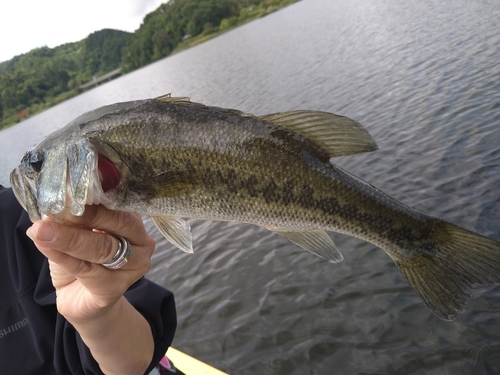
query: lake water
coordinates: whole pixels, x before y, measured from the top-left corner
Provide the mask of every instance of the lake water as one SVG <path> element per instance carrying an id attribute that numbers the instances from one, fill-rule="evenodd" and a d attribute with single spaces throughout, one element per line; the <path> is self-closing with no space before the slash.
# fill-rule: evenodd
<path id="1" fill-rule="evenodd" d="M 382 149 L 378 152 L 340 159 L 335 162 L 399 200 L 419 210 L 500 240 L 500 1 L 436 1 L 304 0 L 269 16 L 246 25 L 196 47 L 160 61 L 80 95 L 0 133 L 0 184 L 9 185 L 8 175 L 31 144 L 86 111 L 109 103 L 158 96 L 169 92 L 211 105 L 236 108 L 256 115 L 302 108 L 328 111 L 348 116 L 364 124 Z M 370 244 L 344 236 L 331 234 L 346 258 L 341 264 L 330 264 L 289 243 L 281 237 L 254 226 L 192 221 L 195 255 L 184 254 L 163 240 L 147 222 L 158 243 L 149 277 L 175 292 L 180 321 L 174 346 L 232 374 L 500 374 L 500 287 L 476 289 L 466 311 L 454 322 L 440 321 L 421 303 L 384 252 Z"/>

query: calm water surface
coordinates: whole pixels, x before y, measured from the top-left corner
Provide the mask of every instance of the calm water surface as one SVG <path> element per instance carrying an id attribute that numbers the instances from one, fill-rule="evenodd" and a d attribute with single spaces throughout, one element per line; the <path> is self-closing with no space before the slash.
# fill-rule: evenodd
<path id="1" fill-rule="evenodd" d="M 364 124 L 380 145 L 381 151 L 337 160 L 340 165 L 412 207 L 500 240 L 500 2 L 492 1 L 415 2 L 354 0 L 350 1 L 305 0 L 279 12 L 246 25 L 199 46 L 163 60 L 83 94 L 0 133 L 0 183 L 9 185 L 8 175 L 32 144 L 85 111 L 113 102 L 158 96 L 169 92 L 211 105 L 236 108 L 258 114 L 302 108 L 330 111 L 351 117 Z M 439 321 L 417 298 L 384 251 L 356 239 L 331 234 L 346 259 L 334 266 L 292 245 L 279 236 L 254 226 L 196 221 L 192 223 L 195 242 L 195 255 L 186 255 L 164 241 L 147 221 L 159 244 L 149 277 L 174 291 L 178 303 L 179 328 L 173 345 L 232 374 L 492 374 L 500 374 L 500 287 L 476 289 L 467 311 L 454 322 Z"/>

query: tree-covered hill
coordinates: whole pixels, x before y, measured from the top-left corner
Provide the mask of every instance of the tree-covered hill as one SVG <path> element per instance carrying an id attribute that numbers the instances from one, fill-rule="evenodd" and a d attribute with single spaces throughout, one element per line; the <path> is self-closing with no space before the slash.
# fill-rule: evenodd
<path id="1" fill-rule="evenodd" d="M 173 0 L 162 5 L 153 12 L 147 15 L 140 27 L 130 39 L 129 47 L 122 66 L 128 72 L 162 58 L 183 47 L 189 47 L 219 34 L 241 24 L 266 15 L 293 3 L 299 0 Z"/>
<path id="2" fill-rule="evenodd" d="M 116 30 L 105 29 L 91 34 L 85 39 L 78 42 L 66 44 L 53 48 L 44 47 L 38 48 L 0 64 L 0 125 L 8 125 L 19 120 L 23 115 L 31 114 L 74 95 L 78 93 L 78 88 L 81 84 L 90 80 L 94 76 L 103 74 L 120 66 L 127 46 L 127 40 L 132 34 Z M 27 112 L 17 113 L 26 109 Z"/>
<path id="3" fill-rule="evenodd" d="M 169 55 L 177 50 L 189 47 L 219 34 L 238 25 L 273 12 L 299 0 L 170 0 L 145 17 L 139 29 L 133 34 L 115 30 L 106 29 L 95 32 L 79 42 L 65 44 L 54 48 L 41 47 L 7 61 L 0 63 L 0 129 L 19 121 L 24 117 L 40 111 L 77 94 L 81 85 L 101 75 L 120 67 L 126 72 L 136 69 Z"/>
<path id="4" fill-rule="evenodd" d="M 238 14 L 240 8 L 246 5 L 258 3 L 261 1 L 243 0 L 177 0 L 163 4 L 156 10 L 146 16 L 143 23 L 131 39 L 129 49 L 124 61 L 126 70 L 133 70 L 168 55 L 174 50 L 184 37 L 197 35 L 203 32 L 206 28 L 218 26 L 224 18 Z"/>

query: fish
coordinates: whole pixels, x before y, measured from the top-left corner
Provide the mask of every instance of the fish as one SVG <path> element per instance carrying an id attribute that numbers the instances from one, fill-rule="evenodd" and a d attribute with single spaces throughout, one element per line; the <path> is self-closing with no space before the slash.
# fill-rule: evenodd
<path id="1" fill-rule="evenodd" d="M 326 231 L 342 233 L 368 241 L 386 252 L 424 304 L 442 320 L 453 320 L 465 309 L 474 286 L 500 284 L 500 243 L 494 240 L 410 208 L 333 163 L 333 158 L 376 151 L 378 146 L 367 130 L 359 123 L 349 118 L 322 111 L 298 110 L 257 116 L 237 110 L 214 107 L 192 102 L 189 97 L 162 97 L 113 104 L 87 112 L 45 138 L 27 151 L 19 165 L 11 174 L 11 184 L 18 200 L 33 222 L 42 218 L 63 222 L 71 215 L 82 215 L 86 205 L 101 204 L 111 209 L 137 212 L 149 216 L 166 239 L 185 252 L 193 253 L 191 228 L 186 218 L 254 224 L 274 232 L 306 250 L 332 263 L 340 262 L 344 258 Z"/>

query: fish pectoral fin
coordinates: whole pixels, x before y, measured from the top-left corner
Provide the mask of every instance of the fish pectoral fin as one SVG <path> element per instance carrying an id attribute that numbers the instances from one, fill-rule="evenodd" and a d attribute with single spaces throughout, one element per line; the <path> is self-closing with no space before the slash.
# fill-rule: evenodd
<path id="1" fill-rule="evenodd" d="M 137 192 L 147 200 L 153 199 L 174 197 L 177 196 L 184 196 L 192 194 L 198 189 L 201 183 L 201 175 L 196 171 L 188 169 L 184 170 L 169 170 L 132 184 L 128 187 L 133 191 Z"/>
<path id="2" fill-rule="evenodd" d="M 315 144 L 328 154 L 330 158 L 350 155 L 374 151 L 378 150 L 378 146 L 366 129 L 359 123 L 349 118 L 325 112 L 317 111 L 299 110 L 294 111 L 264 115 L 259 117 L 261 120 L 275 124 L 300 135 L 306 138 Z"/>
<path id="3" fill-rule="evenodd" d="M 297 230 L 285 230 L 268 227 L 267 229 L 275 232 L 308 251 L 332 263 L 337 263 L 343 260 L 343 256 L 342 255 L 334 243 L 325 231 L 321 230 L 295 231 Z"/>
<path id="4" fill-rule="evenodd" d="M 164 216 L 152 216 L 151 218 L 154 223 L 158 229 L 167 240 L 180 249 L 187 253 L 193 253 L 192 238 L 191 229 L 189 224 L 184 220 L 180 218 Z"/>

